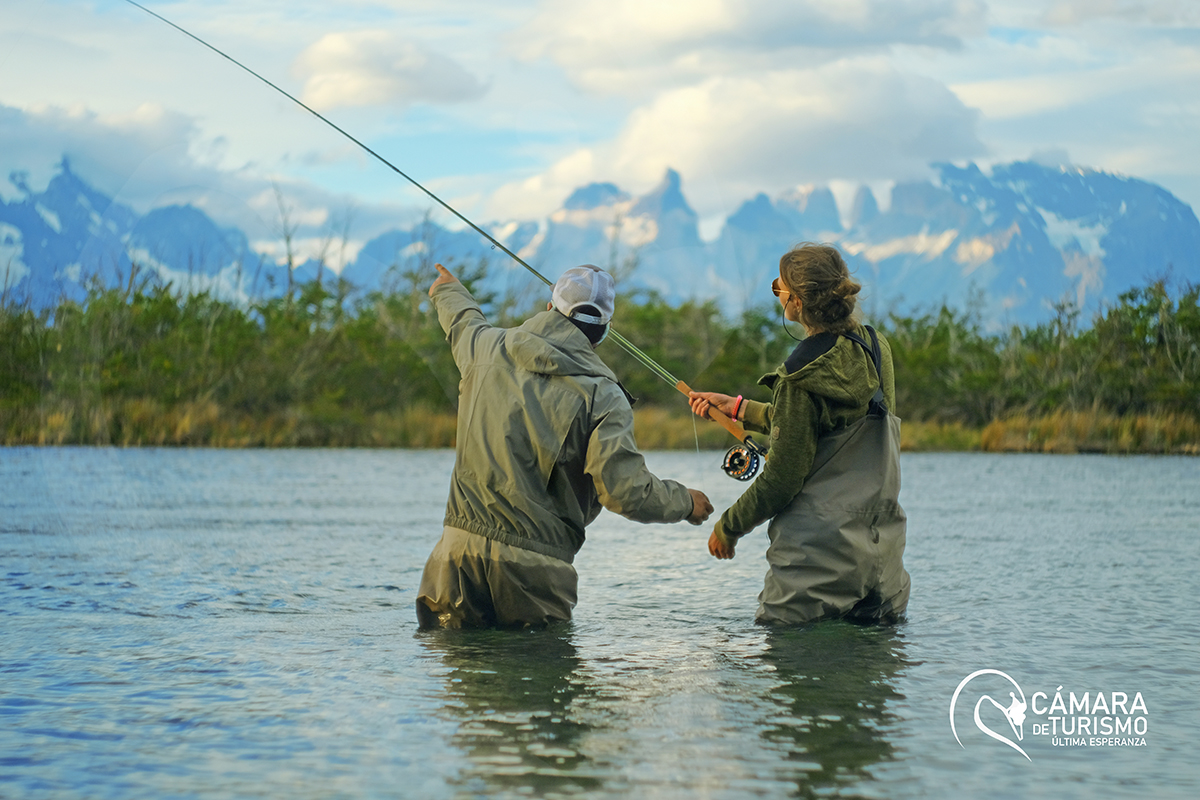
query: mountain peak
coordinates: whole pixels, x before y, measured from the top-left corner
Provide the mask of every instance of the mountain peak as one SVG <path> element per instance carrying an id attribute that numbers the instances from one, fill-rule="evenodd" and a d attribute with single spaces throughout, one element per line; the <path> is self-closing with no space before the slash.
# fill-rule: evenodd
<path id="1" fill-rule="evenodd" d="M 807 233 L 840 232 L 842 228 L 840 217 L 835 198 L 829 187 L 802 186 L 783 193 L 777 199 L 776 206 L 780 213 L 800 231 Z"/>
<path id="2" fill-rule="evenodd" d="M 690 207 L 683 195 L 681 188 L 681 178 L 678 172 L 671 168 L 667 168 L 663 178 L 650 192 L 640 198 L 631 211 L 632 214 L 646 214 L 656 218 L 674 211 L 682 211 L 687 217 L 695 219 L 697 215 Z"/>
<path id="3" fill-rule="evenodd" d="M 727 220 L 728 225 L 746 233 L 756 235 L 789 235 L 793 232 L 791 224 L 777 209 L 765 193 L 759 193 L 751 200 L 745 201 Z"/>
<path id="4" fill-rule="evenodd" d="M 849 226 L 853 228 L 859 225 L 868 224 L 880 215 L 879 208 L 875 197 L 871 189 L 867 185 L 862 185 L 857 190 L 852 204 L 849 219 Z"/>

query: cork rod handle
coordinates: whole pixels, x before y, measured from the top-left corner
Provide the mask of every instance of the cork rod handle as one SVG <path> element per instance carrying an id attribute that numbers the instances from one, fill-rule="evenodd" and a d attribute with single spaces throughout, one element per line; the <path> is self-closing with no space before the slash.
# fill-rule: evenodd
<path id="1" fill-rule="evenodd" d="M 711 405 L 708 412 L 709 417 L 719 424 L 735 437 L 740 442 L 745 443 L 748 435 L 744 429 L 737 421 L 733 420 L 715 407 Z M 682 380 L 676 384 L 676 389 L 686 396 L 693 390 Z"/>

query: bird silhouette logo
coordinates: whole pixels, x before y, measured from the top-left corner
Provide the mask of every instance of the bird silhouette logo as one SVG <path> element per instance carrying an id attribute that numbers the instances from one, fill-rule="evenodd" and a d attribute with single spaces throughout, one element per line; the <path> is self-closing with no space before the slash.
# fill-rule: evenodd
<path id="1" fill-rule="evenodd" d="M 1031 762 L 1030 757 L 1017 742 L 1023 741 L 1024 732 L 1023 727 L 1028 706 L 1023 690 L 1013 678 L 1002 671 L 991 669 L 982 669 L 972 673 L 962 680 L 955 691 L 951 700 L 949 711 L 951 729 L 960 746 L 965 748 L 956 729 L 955 710 L 958 699 L 968 684 L 974 679 L 983 675 L 994 675 L 999 676 L 1011 683 L 1016 691 L 1009 691 L 1010 702 L 1007 706 L 1002 704 L 987 694 L 980 695 L 974 706 L 973 717 L 976 726 L 987 736 L 1003 743 L 1015 750 Z M 981 715 L 981 708 L 987 709 L 984 703 L 989 703 L 994 709 L 999 710 L 1008 723 L 1013 739 L 1004 732 L 999 732 L 988 726 Z"/>

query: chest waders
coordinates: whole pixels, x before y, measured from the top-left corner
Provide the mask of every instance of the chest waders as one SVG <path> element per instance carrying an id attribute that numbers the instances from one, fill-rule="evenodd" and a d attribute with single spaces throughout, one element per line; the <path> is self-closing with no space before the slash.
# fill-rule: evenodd
<path id="1" fill-rule="evenodd" d="M 845 428 L 820 437 L 813 465 L 800 494 L 769 523 L 768 571 L 759 600 L 757 622 L 795 624 L 826 618 L 844 618 L 866 622 L 892 622 L 905 612 L 911 582 L 902 562 L 906 533 L 906 517 L 898 501 L 900 486 L 900 421 L 885 405 L 882 387 L 881 354 L 875 331 L 868 326 L 871 345 L 853 333 L 843 334 L 870 353 L 881 383 L 870 403 L 866 416 Z"/>

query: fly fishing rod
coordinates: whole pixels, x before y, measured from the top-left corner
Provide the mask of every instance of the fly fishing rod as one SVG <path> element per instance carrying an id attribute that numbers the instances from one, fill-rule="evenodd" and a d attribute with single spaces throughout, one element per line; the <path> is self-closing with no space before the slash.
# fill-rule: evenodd
<path id="1" fill-rule="evenodd" d="M 346 138 L 415 187 L 486 239 L 548 286 L 554 286 L 552 282 L 507 247 L 415 179 L 397 167 L 369 146 L 287 91 L 223 51 L 163 16 L 132 0 L 125 1 L 164 23 L 240 68 L 305 110 Z M 725 459 L 724 468 L 726 473 L 740 480 L 749 480 L 757 471 L 760 460 L 766 457 L 766 451 L 754 441 L 741 425 L 710 405 L 708 415 L 742 443 L 730 450 Z M 687 397 L 692 389 L 683 381 L 678 379 L 609 325 L 609 337 L 639 363 Z"/>

